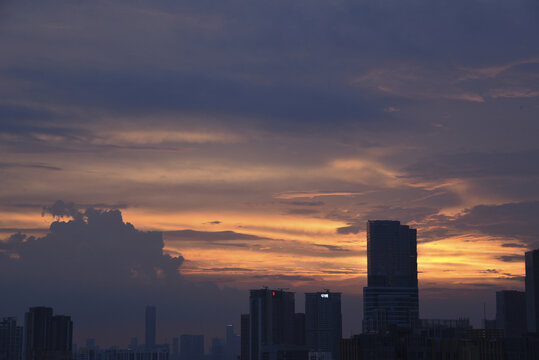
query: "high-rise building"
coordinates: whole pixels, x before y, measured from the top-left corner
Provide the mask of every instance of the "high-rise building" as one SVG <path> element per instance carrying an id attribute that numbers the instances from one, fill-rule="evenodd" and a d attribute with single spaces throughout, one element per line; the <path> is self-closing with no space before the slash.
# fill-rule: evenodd
<path id="1" fill-rule="evenodd" d="M 204 356 L 204 335 L 194 335 L 186 334 L 180 336 L 180 360 L 203 360 Z"/>
<path id="2" fill-rule="evenodd" d="M 25 318 L 24 341 L 24 356 L 25 360 L 39 360 L 43 359 L 52 360 L 66 360 L 71 358 L 73 325 L 70 317 L 61 315 L 52 316 L 53 312 L 52 308 L 46 307 L 32 307 L 26 314 Z"/>
<path id="3" fill-rule="evenodd" d="M 296 323 L 301 317 L 296 316 L 295 311 L 295 306 L 294 293 L 285 291 L 281 289 L 272 290 L 264 287 L 264 289 L 250 290 L 249 339 L 249 360 L 270 360 L 284 358 L 291 359 L 289 360 L 307 358 L 306 348 L 300 344 L 297 344 L 298 340 L 305 337 L 297 333 Z"/>
<path id="4" fill-rule="evenodd" d="M 364 288 L 364 308 L 363 333 L 376 332 L 392 326 L 410 328 L 417 322 L 419 310 L 417 271 L 417 231 L 405 225 L 401 225 L 399 221 L 381 220 L 368 220 L 367 225 L 367 250 L 368 272 L 368 286 Z"/>
<path id="5" fill-rule="evenodd" d="M 173 337 L 171 355 L 171 360 L 179 360 L 179 341 L 178 337 Z"/>
<path id="6" fill-rule="evenodd" d="M 339 360 L 339 343 L 342 336 L 341 293 L 326 291 L 325 292 L 305 293 L 305 300 L 306 332 L 306 341 L 309 352 L 330 352 L 333 360 Z"/>
<path id="7" fill-rule="evenodd" d="M 226 360 L 237 360 L 240 355 L 241 350 L 240 337 L 238 334 L 234 333 L 234 329 L 233 325 L 227 325 L 226 328 L 225 356 Z"/>
<path id="8" fill-rule="evenodd" d="M 146 306 L 145 313 L 145 344 L 146 348 L 150 348 L 156 345 L 156 306 Z"/>
<path id="9" fill-rule="evenodd" d="M 240 337 L 241 341 L 240 360 L 249 360 L 250 338 L 250 321 L 249 314 L 241 314 L 240 323 Z"/>
<path id="10" fill-rule="evenodd" d="M 526 320 L 528 333 L 537 333 L 539 328 L 539 248 L 525 253 L 525 263 L 526 277 L 525 281 L 526 297 Z"/>
<path id="11" fill-rule="evenodd" d="M 3 319 L 0 323 L 0 360 L 20 360 L 22 355 L 23 329 L 21 326 L 17 326 L 16 319 L 13 317 L 9 317 Z"/>
<path id="12" fill-rule="evenodd" d="M 504 337 L 521 337 L 526 331 L 526 300 L 525 293 L 520 291 L 513 291 L 505 290 L 496 292 L 496 328 L 504 330 Z"/>

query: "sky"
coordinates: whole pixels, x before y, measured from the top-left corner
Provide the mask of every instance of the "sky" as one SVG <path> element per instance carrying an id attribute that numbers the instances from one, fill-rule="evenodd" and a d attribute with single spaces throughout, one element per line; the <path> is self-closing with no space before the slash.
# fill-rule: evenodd
<path id="1" fill-rule="evenodd" d="M 533 0 L 446 0 L 172 1 L 55 1 L 4 1 L 0 3 L 0 269 L 0 316 L 22 315 L 29 306 L 47 305 L 74 318 L 76 343 L 93 336 L 100 345 L 126 345 L 132 335 L 143 339 L 144 305 L 155 304 L 158 309 L 158 342 L 186 332 L 223 337 L 225 323 L 239 324 L 240 314 L 248 311 L 248 289 L 265 286 L 295 290 L 298 312 L 304 307 L 303 292 L 329 289 L 343 292 L 343 335 L 361 332 L 362 290 L 366 283 L 366 220 L 391 218 L 418 229 L 418 260 L 421 318 L 469 318 L 479 327 L 485 303 L 488 317 L 494 318 L 496 290 L 524 288 L 524 252 L 539 247 L 539 145 L 539 4 Z"/>

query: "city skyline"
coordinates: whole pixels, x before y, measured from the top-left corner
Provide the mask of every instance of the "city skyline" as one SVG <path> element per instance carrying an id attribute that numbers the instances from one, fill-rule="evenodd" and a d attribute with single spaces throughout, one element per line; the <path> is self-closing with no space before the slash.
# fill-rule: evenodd
<path id="1" fill-rule="evenodd" d="M 73 317 L 79 327 L 74 336 L 113 340 L 120 334 L 146 339 L 139 318 L 146 305 L 156 306 L 163 333 L 219 333 L 223 323 L 240 327 L 238 314 L 248 313 L 245 291 L 268 286 L 308 293 L 323 291 L 342 292 L 343 335 L 361 332 L 363 288 L 367 286 L 367 220 L 396 220 L 417 230 L 418 277 L 420 316 L 427 318 L 468 317 L 475 326 L 496 312 L 494 293 L 504 290 L 524 291 L 525 252 L 539 248 L 539 145 L 539 81 L 539 5 L 535 0 L 375 1 L 368 0 L 222 1 L 218 2 L 98 0 L 89 2 L 8 0 L 0 4 L 0 128 L 0 287 L 6 295 L 0 298 L 0 315 L 21 317 L 30 306 L 50 306 Z M 155 342 L 163 341 L 158 329 Z"/>

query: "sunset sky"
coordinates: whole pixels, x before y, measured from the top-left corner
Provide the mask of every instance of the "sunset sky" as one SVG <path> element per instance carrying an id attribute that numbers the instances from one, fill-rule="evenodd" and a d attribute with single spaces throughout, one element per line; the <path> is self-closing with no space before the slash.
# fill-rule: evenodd
<path id="1" fill-rule="evenodd" d="M 143 305 L 155 302 L 163 329 L 158 335 L 198 332 L 220 335 L 227 321 L 239 326 L 239 313 L 247 311 L 247 289 L 265 286 L 295 290 L 297 308 L 302 310 L 303 292 L 327 288 L 343 292 L 344 335 L 361 331 L 362 289 L 366 282 L 366 220 L 391 218 L 418 229 L 418 261 L 421 317 L 433 318 L 469 317 L 478 326 L 486 302 L 487 316 L 494 317 L 495 290 L 524 288 L 524 252 L 539 246 L 539 6 L 536 0 L 428 0 L 170 1 L 2 1 L 0 11 L 0 286 L 8 295 L 0 298 L 0 316 L 21 315 L 29 306 L 48 305 L 74 317 L 76 342 L 94 336 L 100 344 L 127 344 L 130 336 L 142 335 Z M 75 217 L 71 229 L 64 223 L 48 230 L 53 221 L 67 222 Z"/>

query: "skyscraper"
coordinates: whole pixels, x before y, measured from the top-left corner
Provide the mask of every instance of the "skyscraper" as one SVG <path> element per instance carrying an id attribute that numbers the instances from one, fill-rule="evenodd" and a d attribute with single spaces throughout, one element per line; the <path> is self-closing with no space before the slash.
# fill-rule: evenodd
<path id="1" fill-rule="evenodd" d="M 145 313 L 145 344 L 146 348 L 150 348 L 156 345 L 156 306 L 146 306 Z"/>
<path id="2" fill-rule="evenodd" d="M 526 277 L 525 281 L 526 297 L 526 320 L 528 332 L 537 333 L 539 328 L 539 248 L 525 253 L 525 263 Z"/>
<path id="3" fill-rule="evenodd" d="M 520 291 L 515 291 L 505 290 L 496 292 L 496 328 L 504 330 L 504 336 L 512 338 L 522 336 L 526 331 L 526 300 L 525 293 Z"/>
<path id="4" fill-rule="evenodd" d="M 294 293 L 285 291 L 281 289 L 275 290 L 265 288 L 250 291 L 249 338 L 249 353 L 250 360 L 270 360 L 282 358 L 295 359 L 306 358 L 306 348 L 296 343 L 305 337 L 297 332 L 297 323 L 302 317 L 295 314 L 295 306 Z"/>
<path id="5" fill-rule="evenodd" d="M 417 277 L 417 234 L 415 229 L 411 229 L 407 226 L 401 225 L 399 221 L 381 220 L 368 220 L 367 225 L 367 249 L 368 271 L 368 286 L 364 288 L 364 309 L 363 332 L 377 332 L 390 326 L 411 328 L 417 321 L 419 311 Z"/>
<path id="6" fill-rule="evenodd" d="M 23 330 L 22 326 L 17 326 L 16 319 L 12 317 L 8 317 L 3 319 L 0 323 L 0 360 L 20 360 L 22 353 L 22 348 Z"/>
<path id="7" fill-rule="evenodd" d="M 341 293 L 337 293 L 326 291 L 325 292 L 305 293 L 305 300 L 306 330 L 306 340 L 309 352 L 330 352 L 333 360 L 339 360 L 339 343 L 342 336 Z"/>
<path id="8" fill-rule="evenodd" d="M 240 333 L 241 343 L 240 360 L 249 360 L 250 338 L 250 318 L 249 314 L 241 314 L 240 323 Z"/>
<path id="9" fill-rule="evenodd" d="M 52 308 L 46 307 L 34 307 L 29 309 L 25 317 L 24 340 L 24 358 L 27 360 L 39 360 L 43 359 L 52 360 L 66 360 L 71 358 L 72 344 L 72 335 L 73 325 L 70 317 L 61 315 L 52 316 L 53 312 Z"/>

